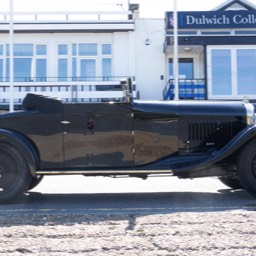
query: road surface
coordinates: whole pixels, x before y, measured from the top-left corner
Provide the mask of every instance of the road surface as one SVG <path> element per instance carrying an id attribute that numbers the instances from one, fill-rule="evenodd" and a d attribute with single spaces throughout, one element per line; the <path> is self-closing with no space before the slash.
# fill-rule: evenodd
<path id="1" fill-rule="evenodd" d="M 60 176 L 48 176 L 34 189 L 11 204 L 6 204 L 0 205 L 0 215 L 9 214 L 139 214 L 143 215 L 154 214 L 163 214 L 185 212 L 215 212 L 226 211 L 247 210 L 251 211 L 256 209 L 256 200 L 246 192 L 242 190 L 233 191 L 224 185 L 216 178 L 203 178 L 191 180 L 181 180 L 175 177 L 151 177 L 146 180 L 142 180 L 137 178 L 121 178 L 115 179 L 107 177 Z"/>

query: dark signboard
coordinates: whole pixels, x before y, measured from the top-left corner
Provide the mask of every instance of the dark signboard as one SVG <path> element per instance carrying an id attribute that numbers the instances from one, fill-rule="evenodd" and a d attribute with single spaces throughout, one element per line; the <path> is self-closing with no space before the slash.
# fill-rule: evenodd
<path id="1" fill-rule="evenodd" d="M 256 11 L 212 11 L 202 12 L 196 11 L 198 12 L 178 12 L 178 28 L 182 29 L 215 28 L 256 28 Z M 173 23 L 174 21 L 173 16 L 173 12 L 166 12 L 166 29 L 173 29 Z"/>

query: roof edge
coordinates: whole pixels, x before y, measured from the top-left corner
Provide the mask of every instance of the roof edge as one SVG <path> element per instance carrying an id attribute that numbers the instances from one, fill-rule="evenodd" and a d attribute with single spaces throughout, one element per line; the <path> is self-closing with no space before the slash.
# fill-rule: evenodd
<path id="1" fill-rule="evenodd" d="M 234 4 L 239 4 L 249 10 L 256 10 L 256 5 L 255 5 L 250 2 L 246 0 L 228 0 L 226 1 L 213 9 L 212 11 L 224 11 L 228 8 Z"/>

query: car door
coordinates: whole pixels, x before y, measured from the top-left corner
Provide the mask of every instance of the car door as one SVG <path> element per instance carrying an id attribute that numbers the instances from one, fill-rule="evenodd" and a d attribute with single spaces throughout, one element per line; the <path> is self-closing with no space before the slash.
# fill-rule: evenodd
<path id="1" fill-rule="evenodd" d="M 129 103 L 83 103 L 79 104 L 69 104 L 65 105 L 64 114 L 64 149 L 65 167 L 85 167 L 89 168 L 106 167 L 121 167 L 133 165 L 133 159 L 132 148 L 133 144 L 131 111 Z"/>
<path id="2" fill-rule="evenodd" d="M 178 146 L 177 126 L 178 122 L 178 117 L 167 114 L 144 112 L 135 111 L 134 124 L 134 150 L 135 154 L 134 159 L 135 165 L 140 165 L 149 164 L 169 156 L 177 152 Z"/>

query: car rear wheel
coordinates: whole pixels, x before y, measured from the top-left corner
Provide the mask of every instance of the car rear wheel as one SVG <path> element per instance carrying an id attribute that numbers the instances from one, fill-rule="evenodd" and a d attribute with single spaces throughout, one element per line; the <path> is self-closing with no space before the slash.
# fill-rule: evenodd
<path id="1" fill-rule="evenodd" d="M 237 174 L 240 180 L 242 185 L 246 191 L 255 197 L 256 197 L 256 140 L 253 140 L 244 147 L 240 154 L 238 158 L 237 165 Z"/>
<path id="2" fill-rule="evenodd" d="M 234 175 L 230 176 L 227 176 L 219 177 L 219 180 L 225 185 L 233 189 L 243 189 L 243 187 L 238 177 Z"/>
<path id="3" fill-rule="evenodd" d="M 20 152 L 16 148 L 9 144 L 1 143 L 0 146 L 0 202 L 6 202 L 20 195 L 28 190 L 30 183 L 31 185 L 32 176 L 28 170 L 27 164 L 24 158 Z"/>

